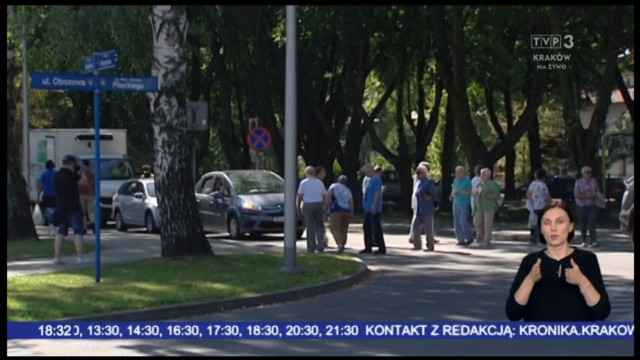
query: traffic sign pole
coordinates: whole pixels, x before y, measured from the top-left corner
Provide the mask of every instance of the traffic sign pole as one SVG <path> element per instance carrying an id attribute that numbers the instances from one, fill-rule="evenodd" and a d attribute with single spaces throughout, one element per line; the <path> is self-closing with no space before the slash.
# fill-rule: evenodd
<path id="1" fill-rule="evenodd" d="M 95 184 L 95 193 L 94 197 L 95 201 L 94 226 L 95 242 L 95 282 L 98 283 L 101 279 L 101 201 L 100 182 L 101 174 L 100 151 L 101 140 L 100 137 L 100 117 L 101 111 L 100 106 L 99 69 L 98 63 L 99 59 L 97 54 L 93 54 L 94 100 L 94 144 L 95 158 L 94 162 Z"/>
<path id="2" fill-rule="evenodd" d="M 95 180 L 95 199 L 94 233 L 96 237 L 95 256 L 95 281 L 100 283 L 101 273 L 101 218 L 100 195 L 100 146 L 101 142 L 100 135 L 100 118 L 101 110 L 100 97 L 102 91 L 113 92 L 143 92 L 150 93 L 158 91 L 158 82 L 156 77 L 142 76 L 100 76 L 99 71 L 116 67 L 117 61 L 117 54 L 114 49 L 106 52 L 96 53 L 82 59 L 82 74 L 41 73 L 35 72 L 31 74 L 31 85 L 33 89 L 60 90 L 94 91 L 94 122 Z"/>

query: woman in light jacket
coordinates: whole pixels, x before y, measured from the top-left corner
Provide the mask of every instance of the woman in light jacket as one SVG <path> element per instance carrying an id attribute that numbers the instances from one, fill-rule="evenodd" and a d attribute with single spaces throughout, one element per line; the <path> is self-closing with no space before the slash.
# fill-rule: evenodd
<path id="1" fill-rule="evenodd" d="M 474 224 L 477 230 L 477 238 L 478 242 L 482 247 L 487 248 L 490 246 L 495 212 L 498 207 L 498 200 L 501 196 L 499 187 L 496 182 L 491 179 L 491 170 L 487 168 L 481 169 L 481 176 L 483 184 L 482 189 L 478 192 L 475 204 L 476 204 L 476 213 L 474 216 Z"/>

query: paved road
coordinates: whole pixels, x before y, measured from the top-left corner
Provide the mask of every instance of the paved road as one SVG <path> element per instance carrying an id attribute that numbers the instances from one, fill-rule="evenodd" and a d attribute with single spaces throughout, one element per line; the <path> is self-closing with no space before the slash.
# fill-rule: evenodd
<path id="1" fill-rule="evenodd" d="M 389 255 L 383 257 L 372 255 L 360 256 L 376 271 L 372 279 L 351 289 L 306 300 L 252 309 L 232 311 L 189 319 L 193 321 L 405 321 L 503 321 L 506 293 L 523 255 L 536 249 L 526 243 L 527 232 L 504 229 L 498 230 L 493 249 L 488 250 L 456 247 L 450 230 L 442 229 L 437 232 L 441 242 L 434 253 L 412 252 L 406 238 L 407 224 L 386 224 Z M 599 355 L 634 355 L 633 341 L 613 340 L 426 340 L 333 340 L 329 341 L 303 340 L 271 341 L 246 340 L 204 341 L 138 341 L 134 340 L 112 341 L 67 341 L 16 340 L 8 342 L 8 355 L 207 355 L 211 356 L 234 355 L 284 355 L 294 356 L 317 355 Z M 592 250 L 597 253 L 610 297 L 613 310 L 609 320 L 633 321 L 634 273 L 633 254 L 625 237 L 614 231 L 601 231 L 602 246 Z M 211 236 L 211 242 L 217 253 L 268 251 L 283 251 L 281 238 L 239 242 L 227 240 L 220 236 Z M 143 252 L 159 252 L 157 236 L 138 233 L 128 234 L 126 238 L 107 230 L 104 242 L 109 246 L 126 243 L 127 248 L 139 248 Z M 355 254 L 362 242 L 358 226 L 354 226 L 348 243 Z M 106 256 L 124 255 L 131 252 L 115 246 L 104 252 Z M 39 266 L 23 267 L 20 272 L 35 272 Z M 15 271 L 14 265 L 8 264 L 10 271 Z"/>

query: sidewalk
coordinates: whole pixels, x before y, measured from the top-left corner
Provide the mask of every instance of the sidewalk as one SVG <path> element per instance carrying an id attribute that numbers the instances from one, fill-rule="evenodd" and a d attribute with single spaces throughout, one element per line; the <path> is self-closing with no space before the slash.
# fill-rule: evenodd
<path id="1" fill-rule="evenodd" d="M 141 231 L 117 232 L 109 228 L 101 234 L 101 244 L 107 248 L 101 251 L 101 264 L 105 265 L 117 263 L 131 262 L 148 258 L 160 257 L 161 251 L 160 235 L 149 235 Z M 43 258 L 7 261 L 7 277 L 23 275 L 48 273 L 95 266 L 95 251 L 85 255 L 85 261 L 81 263 L 75 263 L 75 255 L 66 256 L 62 257 L 63 264 L 53 264 L 52 258 Z M 268 251 L 281 251 L 281 246 L 272 246 L 279 243 L 268 244 L 252 241 L 239 241 L 227 240 L 219 236 L 209 237 L 216 254 L 245 253 L 256 253 Z M 595 251 L 630 251 L 628 236 L 619 231 L 610 229 L 598 229 L 598 235 L 601 246 Z M 515 242 L 523 246 L 528 245 L 529 231 L 518 225 L 496 224 L 493 236 L 493 241 Z M 409 222 L 405 223 L 384 221 L 382 225 L 386 235 L 409 235 Z M 436 224 L 436 239 L 445 241 L 454 238 L 453 228 L 444 224 Z M 361 233 L 362 227 L 361 223 L 351 222 L 349 233 Z M 42 238 L 46 237 L 46 227 L 37 227 L 38 235 Z M 86 243 L 95 241 L 93 235 L 85 236 Z M 331 238 L 330 232 L 327 225 L 327 235 Z M 349 243 L 361 243 L 357 240 Z M 579 231 L 575 237 L 579 238 Z M 73 241 L 69 239 L 64 241 Z"/>

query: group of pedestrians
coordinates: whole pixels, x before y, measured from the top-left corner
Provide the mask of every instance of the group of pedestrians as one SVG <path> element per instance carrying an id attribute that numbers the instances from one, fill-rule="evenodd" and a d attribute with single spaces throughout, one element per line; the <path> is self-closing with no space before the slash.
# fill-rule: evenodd
<path id="1" fill-rule="evenodd" d="M 580 222 L 581 238 L 582 247 L 595 247 L 599 246 L 597 239 L 597 228 L 599 208 L 604 206 L 603 200 L 603 196 L 593 175 L 592 167 L 584 166 L 581 170 L 581 178 L 576 181 L 574 187 L 574 197 Z M 535 179 L 530 185 L 526 194 L 526 207 L 530 212 L 528 225 L 531 230 L 531 235 L 530 242 L 533 244 L 539 244 L 540 234 L 540 221 L 543 209 L 551 203 L 551 195 L 545 181 L 547 174 L 542 168 L 535 172 Z"/>
<path id="2" fill-rule="evenodd" d="M 343 253 L 347 240 L 348 229 L 354 209 L 353 198 L 351 191 L 347 186 L 348 178 L 344 175 L 339 176 L 336 183 L 330 185 L 328 191 L 323 181 L 326 175 L 326 170 L 321 166 L 316 167 L 308 166 L 305 170 L 305 178 L 300 183 L 298 189 L 297 208 L 304 219 L 307 231 L 307 252 L 323 252 L 328 245 L 328 238 L 325 231 L 324 220 L 328 214 L 330 222 L 330 230 L 338 246 L 338 253 Z"/>
<path id="3" fill-rule="evenodd" d="M 91 168 L 88 160 L 84 160 L 80 167 L 75 156 L 68 155 L 63 158 L 62 167 L 56 172 L 53 160 L 48 160 L 45 165 L 46 169 L 40 177 L 37 196 L 39 200 L 38 205 L 44 217 L 44 225 L 49 225 L 49 235 L 55 235 L 54 246 L 54 263 L 59 264 L 64 237 L 68 235 L 69 226 L 73 229 L 77 262 L 83 262 L 83 253 L 84 237 L 87 227 L 92 227 L 95 222 L 94 216 L 95 198 L 95 174 Z"/>
<path id="4" fill-rule="evenodd" d="M 306 167 L 306 177 L 300 184 L 298 191 L 298 207 L 305 220 L 307 229 L 307 252 L 322 252 L 328 246 L 324 223 L 325 216 L 329 216 L 331 232 L 338 246 L 338 253 L 343 253 L 347 240 L 348 228 L 353 216 L 354 207 L 352 194 L 347 185 L 347 177 L 342 175 L 327 190 L 323 181 L 326 173 L 323 167 Z M 453 212 L 453 226 L 458 246 L 468 246 L 476 243 L 478 247 L 490 248 L 495 215 L 502 202 L 501 188 L 492 178 L 492 170 L 480 165 L 474 167 L 474 178 L 470 178 L 465 167 L 460 165 L 455 168 L 455 176 L 449 196 Z M 433 252 L 438 242 L 435 237 L 434 217 L 441 201 L 436 183 L 429 176 L 431 165 L 424 160 L 416 167 L 411 201 L 412 215 L 409 238 L 414 250 L 423 250 L 422 234 L 425 234 L 424 252 Z M 381 218 L 384 188 L 382 181 L 382 169 L 367 163 L 363 168 L 362 192 L 364 248 L 360 253 L 386 254 L 387 250 L 381 223 Z M 576 182 L 574 193 L 581 221 L 583 246 L 598 246 L 596 239 L 596 228 L 598 188 L 589 167 L 583 167 L 582 172 L 583 177 Z M 526 206 L 530 211 L 529 224 L 531 244 L 539 244 L 541 236 L 540 220 L 543 211 L 551 202 L 551 197 L 545 182 L 546 173 L 542 168 L 535 172 L 535 179 L 526 191 Z M 588 241 L 587 231 L 591 237 Z"/>

